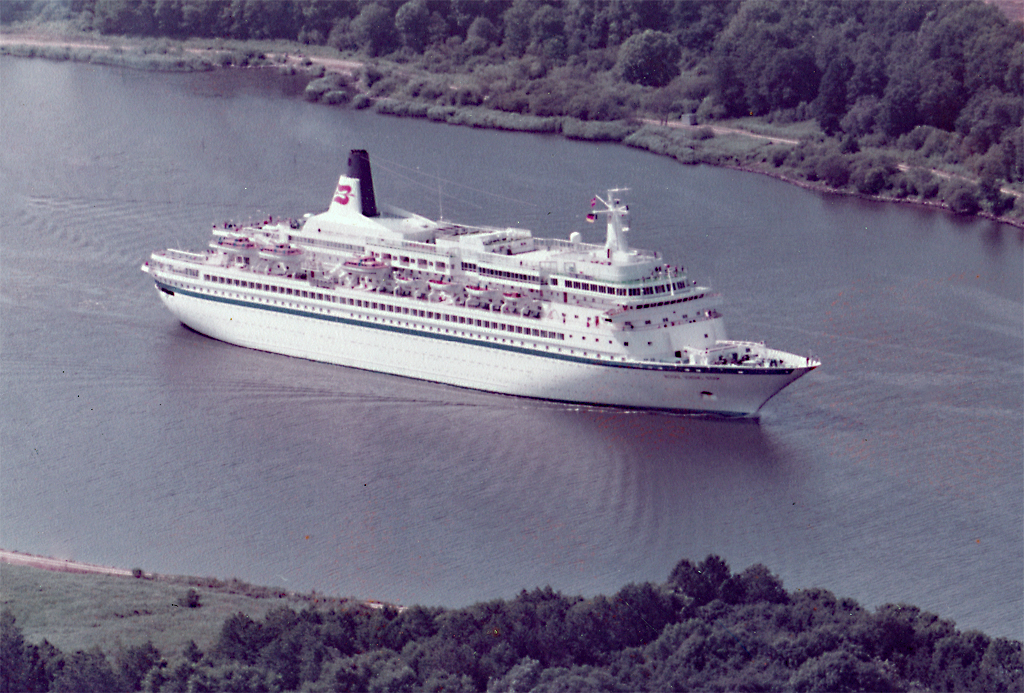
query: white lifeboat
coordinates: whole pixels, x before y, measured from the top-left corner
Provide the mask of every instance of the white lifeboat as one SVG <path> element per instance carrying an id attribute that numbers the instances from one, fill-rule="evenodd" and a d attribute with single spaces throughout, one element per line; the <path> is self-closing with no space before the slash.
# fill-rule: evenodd
<path id="1" fill-rule="evenodd" d="M 210 241 L 210 247 L 218 250 L 233 251 L 243 251 L 255 249 L 256 245 L 249 237 L 243 236 L 229 235 L 231 236 L 221 236 Z"/>
<path id="2" fill-rule="evenodd" d="M 541 317 L 542 311 L 542 306 L 538 301 L 531 300 L 521 307 L 521 314 L 525 317 Z"/>
<path id="3" fill-rule="evenodd" d="M 393 278 L 395 286 L 394 291 L 395 295 L 406 296 L 414 292 L 420 282 L 416 278 L 405 275 L 398 275 Z"/>
<path id="4" fill-rule="evenodd" d="M 500 309 L 501 313 L 515 313 L 519 312 L 519 303 L 522 298 L 521 294 L 517 292 L 506 292 L 502 294 L 502 301 Z"/>
<path id="5" fill-rule="evenodd" d="M 209 243 L 209 247 L 215 251 L 213 255 L 217 264 L 226 265 L 234 263 L 240 266 L 247 266 L 256 257 L 256 245 L 250 238 L 240 235 L 231 234 L 212 239 Z"/>
<path id="6" fill-rule="evenodd" d="M 445 300 L 451 287 L 451 282 L 444 280 L 432 279 L 428 281 L 429 294 L 427 299 L 434 302 L 440 302 Z"/>
<path id="7" fill-rule="evenodd" d="M 344 271 L 359 274 L 378 274 L 382 270 L 387 268 L 388 266 L 372 257 L 365 257 L 357 260 L 347 261 L 343 263 L 343 267 Z"/>
<path id="8" fill-rule="evenodd" d="M 299 248 L 286 243 L 276 243 L 260 246 L 258 251 L 259 257 L 269 262 L 269 270 L 271 274 L 292 274 L 301 262 L 301 256 L 303 251 Z"/>
<path id="9" fill-rule="evenodd" d="M 302 249 L 286 243 L 276 243 L 274 244 L 266 245 L 259 247 L 259 254 L 261 258 L 271 260 L 294 259 L 302 254 Z"/>
<path id="10" fill-rule="evenodd" d="M 485 287 L 475 286 L 466 286 L 464 289 L 467 295 L 466 305 L 470 307 L 486 307 L 487 303 L 493 298 L 493 292 Z"/>

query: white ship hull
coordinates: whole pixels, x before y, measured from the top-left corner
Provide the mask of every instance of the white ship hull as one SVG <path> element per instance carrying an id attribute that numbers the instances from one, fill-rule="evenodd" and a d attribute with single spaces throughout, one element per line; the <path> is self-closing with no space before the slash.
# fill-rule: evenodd
<path id="1" fill-rule="evenodd" d="M 768 399 L 817 365 L 768 369 L 609 361 L 577 353 L 555 352 L 528 340 L 506 339 L 489 341 L 457 327 L 441 328 L 428 332 L 400 317 L 353 316 L 326 309 L 313 309 L 297 304 L 262 304 L 186 290 L 156 280 L 163 303 L 185 325 L 202 334 L 235 345 L 317 361 L 497 393 L 565 402 L 709 413 L 726 416 L 748 416 L 756 413 Z M 776 352 L 791 361 L 792 355 Z"/>

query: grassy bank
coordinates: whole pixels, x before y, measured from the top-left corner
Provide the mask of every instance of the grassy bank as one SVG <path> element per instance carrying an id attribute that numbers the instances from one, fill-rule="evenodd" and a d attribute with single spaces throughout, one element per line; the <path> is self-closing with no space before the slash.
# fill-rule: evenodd
<path id="1" fill-rule="evenodd" d="M 307 595 L 295 595 L 270 588 L 257 587 L 235 580 L 162 576 L 141 578 L 50 571 L 28 566 L 0 563 L 0 609 L 12 611 L 29 642 L 38 642 L 45 638 L 60 649 L 69 652 L 97 647 L 110 655 L 123 647 L 138 646 L 150 641 L 161 651 L 169 654 L 181 652 L 191 639 L 202 649 L 208 648 L 216 639 L 225 620 L 232 615 L 240 612 L 254 619 L 261 619 L 274 609 L 285 607 L 300 609 L 315 603 L 337 605 L 346 601 Z"/>
<path id="2" fill-rule="evenodd" d="M 816 120 L 794 114 L 787 118 L 709 119 L 698 111 L 682 120 L 658 101 L 656 93 L 635 85 L 622 86 L 596 80 L 592 101 L 579 107 L 581 117 L 544 113 L 544 99 L 566 96 L 525 90 L 522 85 L 533 65 L 526 62 L 508 68 L 491 66 L 456 74 L 433 72 L 420 64 L 380 59 L 367 60 L 355 53 L 279 40 L 261 41 L 138 39 L 111 38 L 83 32 L 54 33 L 50 30 L 6 34 L 0 44 L 0 54 L 76 61 L 149 70 L 197 71 L 231 67 L 268 67 L 306 75 L 310 81 L 303 97 L 328 107 L 371 109 L 382 115 L 422 118 L 453 125 L 561 135 L 572 139 L 617 143 L 673 158 L 681 163 L 725 166 L 768 175 L 811 189 L 878 200 L 937 206 L 960 214 L 981 216 L 1024 228 L 1024 186 L 981 180 L 961 165 L 947 163 L 957 143 L 955 134 L 917 129 L 888 146 L 873 146 L 826 136 Z M 680 95 L 699 97 L 707 81 L 696 71 L 678 77 Z M 573 81 L 570 68 L 553 68 L 544 78 L 547 84 Z M 509 78 L 521 71 L 524 78 Z"/>

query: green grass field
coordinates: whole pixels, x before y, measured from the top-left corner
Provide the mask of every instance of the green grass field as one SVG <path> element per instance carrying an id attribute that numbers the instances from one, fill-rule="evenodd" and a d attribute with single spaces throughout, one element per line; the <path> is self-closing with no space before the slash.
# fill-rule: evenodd
<path id="1" fill-rule="evenodd" d="M 225 620 L 234 613 L 242 612 L 254 619 L 261 619 L 271 610 L 285 606 L 298 610 L 312 604 L 337 605 L 340 600 L 318 600 L 314 597 L 293 595 L 279 596 L 271 591 L 234 582 L 180 578 L 141 579 L 101 575 L 57 572 L 3 563 L 0 567 L 0 608 L 13 612 L 27 640 L 37 644 L 45 638 L 63 651 L 87 650 L 97 646 L 108 655 L 124 647 L 140 645 L 150 641 L 167 658 L 179 654 L 191 639 L 204 651 L 215 641 Z M 187 608 L 187 596 L 191 588 L 199 595 L 200 608 Z"/>

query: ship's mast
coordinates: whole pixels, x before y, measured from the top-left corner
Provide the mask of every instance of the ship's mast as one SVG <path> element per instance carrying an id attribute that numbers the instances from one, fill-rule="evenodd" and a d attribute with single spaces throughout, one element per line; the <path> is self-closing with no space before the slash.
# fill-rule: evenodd
<path id="1" fill-rule="evenodd" d="M 599 202 L 606 208 L 602 209 L 594 209 L 588 216 L 588 220 L 594 221 L 597 214 L 607 215 L 607 233 L 605 246 L 608 252 L 608 257 L 613 259 L 616 254 L 629 254 L 629 248 L 626 235 L 630 228 L 625 222 L 628 212 L 628 205 L 623 204 L 616 196 L 617 193 L 628 191 L 628 188 L 621 188 L 607 190 L 607 200 L 597 195 L 591 200 L 591 206 L 596 207 Z"/>

